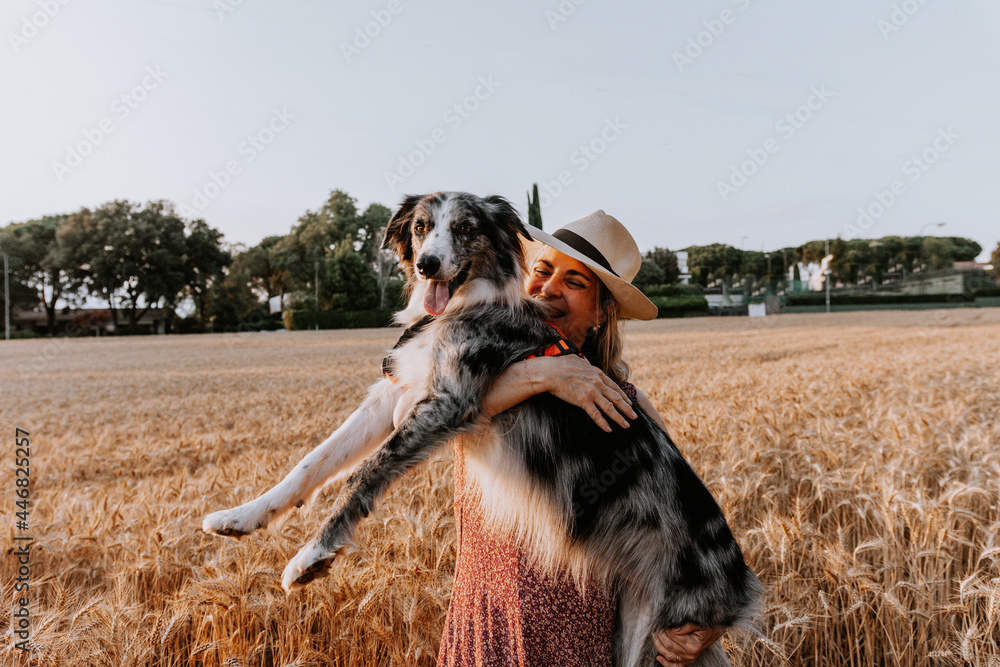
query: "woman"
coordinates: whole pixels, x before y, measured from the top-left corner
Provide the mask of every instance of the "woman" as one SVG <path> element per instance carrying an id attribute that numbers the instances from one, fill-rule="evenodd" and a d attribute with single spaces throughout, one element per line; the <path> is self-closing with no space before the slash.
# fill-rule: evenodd
<path id="1" fill-rule="evenodd" d="M 654 319 L 658 309 L 630 282 L 640 268 L 641 255 L 629 232 L 614 218 L 599 210 L 550 234 L 529 227 L 536 242 L 525 246 L 529 267 L 526 287 L 529 294 L 549 304 L 554 311 L 550 322 L 587 356 L 540 356 L 514 364 L 498 377 L 482 401 L 485 412 L 491 417 L 534 395 L 547 392 L 583 409 L 603 429 L 611 431 L 607 418 L 627 429 L 627 416 L 637 417 L 630 405 L 636 401 L 664 431 L 665 423 L 644 394 L 626 381 L 631 369 L 621 358 L 623 339 L 619 317 Z M 486 531 L 479 508 L 470 500 L 462 451 L 455 448 L 455 511 L 458 528 L 458 554 L 453 591 L 438 659 L 438 667 L 505 665 L 610 665 L 615 610 L 613 597 L 601 587 L 589 586 L 587 596 L 582 596 L 568 577 L 550 578 L 530 566 L 525 555 L 512 541 Z M 671 667 L 689 664 L 723 632 L 689 624 L 654 636 L 660 664 Z"/>

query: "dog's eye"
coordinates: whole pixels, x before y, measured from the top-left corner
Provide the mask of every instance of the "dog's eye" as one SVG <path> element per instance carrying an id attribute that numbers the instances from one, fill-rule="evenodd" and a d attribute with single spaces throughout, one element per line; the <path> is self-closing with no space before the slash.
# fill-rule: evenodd
<path id="1" fill-rule="evenodd" d="M 468 235 L 471 231 L 471 226 L 467 224 L 464 224 L 458 227 L 457 232 L 461 235 Z"/>
<path id="2" fill-rule="evenodd" d="M 421 222 L 418 222 L 414 224 L 414 231 L 419 234 L 423 234 L 425 231 L 425 224 Z"/>

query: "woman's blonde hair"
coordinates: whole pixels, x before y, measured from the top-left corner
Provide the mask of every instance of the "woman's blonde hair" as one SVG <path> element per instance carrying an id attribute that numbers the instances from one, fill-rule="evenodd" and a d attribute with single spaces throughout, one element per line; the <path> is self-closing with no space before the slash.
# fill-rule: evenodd
<path id="1" fill-rule="evenodd" d="M 623 360 L 624 338 L 622 323 L 620 319 L 620 306 L 609 289 L 598 279 L 598 305 L 606 319 L 597 329 L 593 337 L 586 346 L 584 351 L 589 360 L 619 385 L 628 380 L 631 370 L 629 364 Z"/>

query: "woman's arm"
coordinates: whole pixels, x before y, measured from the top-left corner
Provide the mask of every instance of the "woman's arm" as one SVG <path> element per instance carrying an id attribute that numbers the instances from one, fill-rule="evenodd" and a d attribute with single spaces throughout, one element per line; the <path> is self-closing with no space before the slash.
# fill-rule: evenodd
<path id="1" fill-rule="evenodd" d="M 621 388 L 597 368 L 584 359 L 575 355 L 566 355 L 557 357 L 538 357 L 514 363 L 498 376 L 483 398 L 482 406 L 487 415 L 492 417 L 535 395 L 548 392 L 566 402 L 581 408 L 604 430 L 610 432 L 611 428 L 604 416 L 610 418 L 624 428 L 628 428 L 629 424 L 624 414 L 634 419 L 637 415 L 631 408 L 631 401 Z"/>

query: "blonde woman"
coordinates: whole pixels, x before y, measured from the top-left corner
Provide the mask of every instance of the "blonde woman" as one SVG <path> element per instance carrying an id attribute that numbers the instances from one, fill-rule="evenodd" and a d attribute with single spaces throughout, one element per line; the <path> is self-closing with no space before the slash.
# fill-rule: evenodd
<path id="1" fill-rule="evenodd" d="M 665 432 L 666 424 L 645 395 L 627 380 L 631 370 L 623 358 L 623 318 L 654 319 L 658 309 L 631 282 L 641 265 L 641 255 L 632 237 L 619 221 L 600 210 L 550 234 L 529 227 L 535 241 L 524 248 L 528 262 L 527 292 L 553 307 L 552 324 L 587 356 L 540 356 L 514 364 L 498 377 L 482 401 L 486 413 L 491 417 L 534 395 L 547 392 L 584 410 L 601 427 L 610 432 L 609 418 L 627 429 L 627 417 L 636 418 L 631 406 L 636 401 Z M 586 596 L 581 595 L 569 578 L 551 578 L 529 566 L 525 554 L 513 542 L 484 529 L 481 510 L 469 496 L 463 455 L 455 456 L 455 511 L 458 528 L 458 553 L 454 586 L 438 659 L 438 667 L 611 665 L 615 608 L 612 594 L 593 585 Z M 659 664 L 669 667 L 688 665 L 723 634 L 721 630 L 688 625 L 655 635 Z"/>

